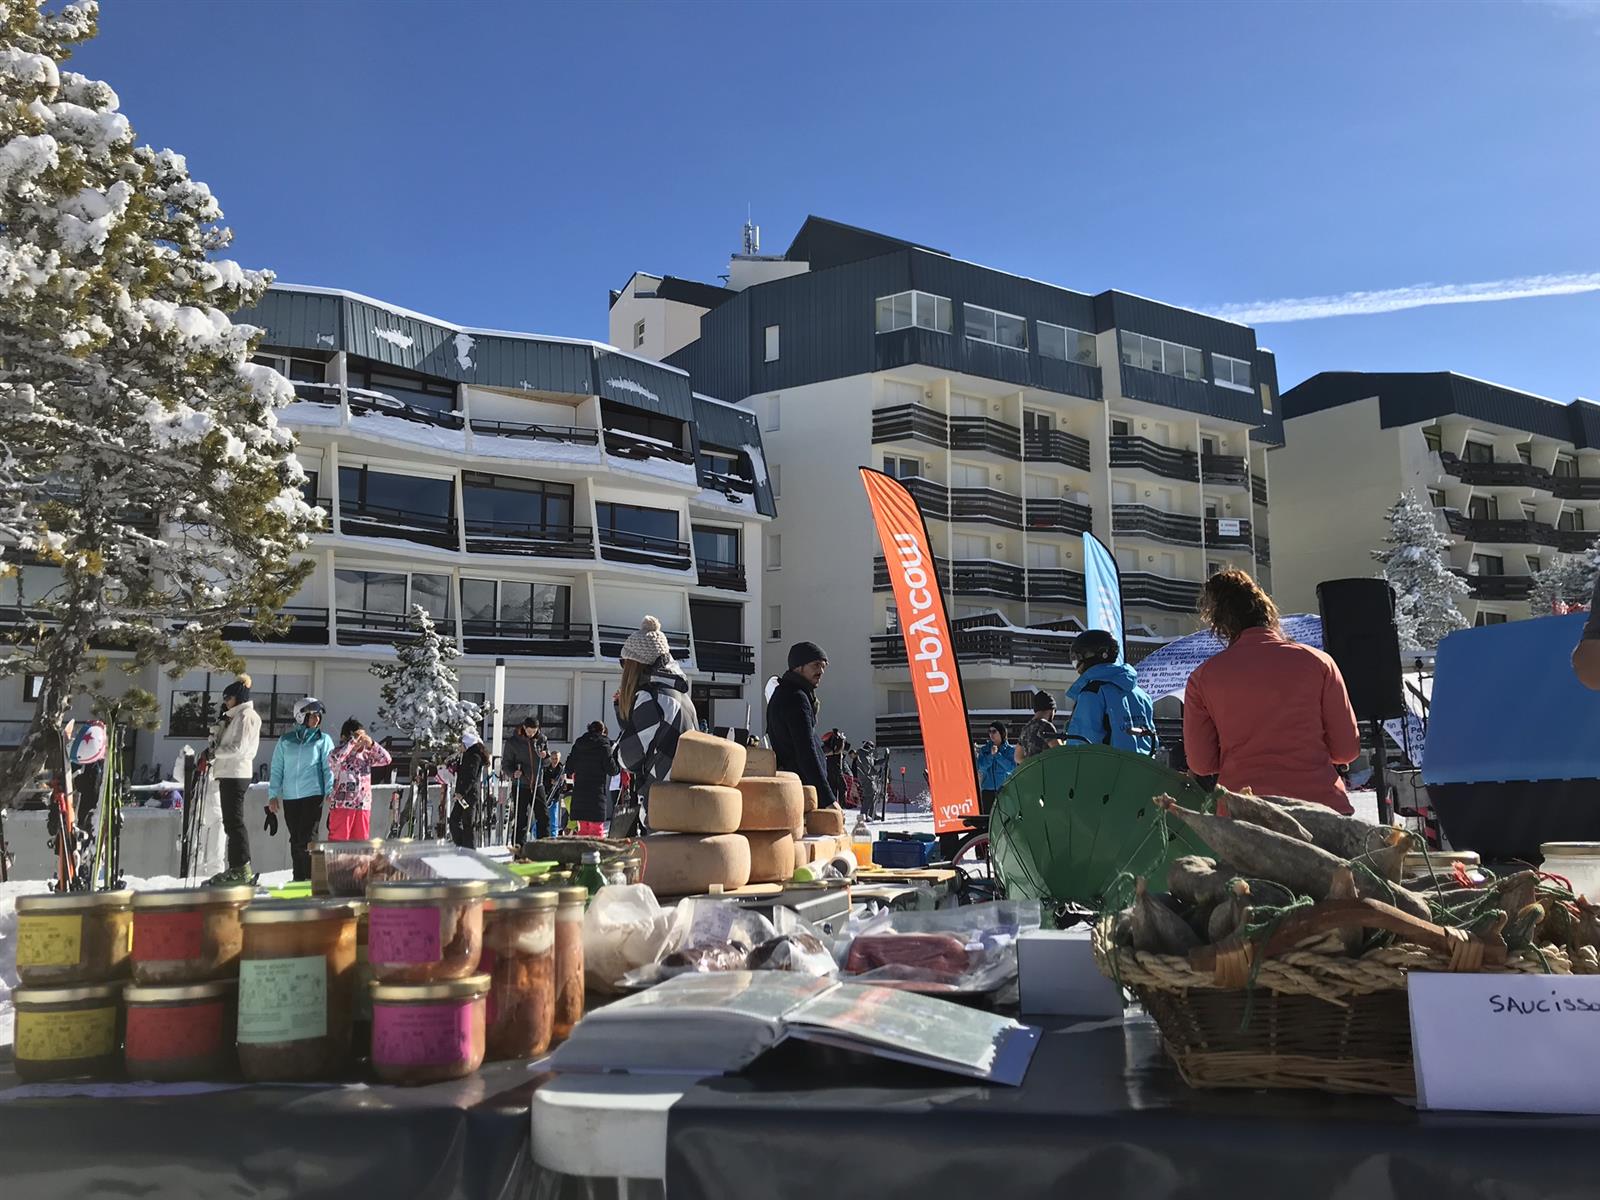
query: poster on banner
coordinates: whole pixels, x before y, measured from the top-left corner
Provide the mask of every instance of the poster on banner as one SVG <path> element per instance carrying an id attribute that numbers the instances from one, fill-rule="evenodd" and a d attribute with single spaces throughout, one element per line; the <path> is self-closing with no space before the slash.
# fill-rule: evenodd
<path id="1" fill-rule="evenodd" d="M 965 818 L 979 814 L 977 778 L 956 652 L 925 523 L 913 497 L 901 483 L 885 473 L 864 467 L 860 471 L 883 549 L 911 675 L 927 767 L 936 833 L 957 832 L 966 826 Z"/>
<path id="2" fill-rule="evenodd" d="M 1216 522 L 1217 529 L 1215 534 L 1219 537 L 1238 537 L 1242 535 L 1242 521 L 1238 519 L 1219 518 Z"/>

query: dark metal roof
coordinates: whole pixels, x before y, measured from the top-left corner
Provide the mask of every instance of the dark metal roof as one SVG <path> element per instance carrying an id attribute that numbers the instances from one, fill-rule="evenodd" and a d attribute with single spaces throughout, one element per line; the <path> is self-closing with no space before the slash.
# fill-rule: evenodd
<path id="1" fill-rule="evenodd" d="M 762 514 L 772 516 L 776 511 L 757 419 L 753 412 L 695 394 L 693 401 L 695 435 L 698 445 L 709 445 L 740 454 L 756 483 L 755 508 Z"/>
<path id="2" fill-rule="evenodd" d="M 882 255 L 899 249 L 917 249 L 948 256 L 948 252 L 810 214 L 801 226 L 783 257 L 788 260 L 808 262 L 815 271 Z"/>
<path id="3" fill-rule="evenodd" d="M 1317 373 L 1284 394 L 1282 409 L 1286 420 L 1374 397 L 1379 399 L 1380 426 L 1387 429 L 1425 422 L 1453 414 L 1570 443 L 1580 448 L 1600 448 L 1600 406 L 1582 399 L 1567 404 L 1452 372 L 1334 372 Z"/>
<path id="4" fill-rule="evenodd" d="M 725 287 L 677 277 L 666 276 L 660 278 L 653 292 L 641 294 L 709 309 L 717 306 L 738 293 Z M 609 306 L 613 308 L 622 295 L 620 290 L 611 290 L 609 294 Z"/>

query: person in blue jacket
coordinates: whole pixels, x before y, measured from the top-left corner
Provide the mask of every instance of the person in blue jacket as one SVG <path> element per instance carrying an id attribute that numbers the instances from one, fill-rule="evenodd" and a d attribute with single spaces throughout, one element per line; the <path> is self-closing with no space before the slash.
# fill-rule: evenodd
<path id="1" fill-rule="evenodd" d="M 317 831 L 324 806 L 332 793 L 333 777 L 330 762 L 333 741 L 321 729 L 325 706 L 313 697 L 305 697 L 294 705 L 295 726 L 279 738 L 271 762 L 268 801 L 268 814 L 276 814 L 281 802 L 288 831 L 294 880 L 308 880 L 312 877 L 309 845 Z"/>
<path id="2" fill-rule="evenodd" d="M 1075 638 L 1072 654 L 1080 677 L 1067 692 L 1075 704 L 1066 733 L 1067 745 L 1108 745 L 1120 749 L 1153 756 L 1158 744 L 1152 703 L 1148 694 L 1138 687 L 1134 668 L 1119 662 L 1120 646 L 1107 630 L 1089 630 Z"/>
<path id="3" fill-rule="evenodd" d="M 996 795 L 1016 769 L 1016 746 L 1010 742 L 1007 726 L 998 720 L 988 726 L 988 741 L 978 750 L 977 763 L 980 791 L 980 812 L 985 815 L 989 813 Z"/>

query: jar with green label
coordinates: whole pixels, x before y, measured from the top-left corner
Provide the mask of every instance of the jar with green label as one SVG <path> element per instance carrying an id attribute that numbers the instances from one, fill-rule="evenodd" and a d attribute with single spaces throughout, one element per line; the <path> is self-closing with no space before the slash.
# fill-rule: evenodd
<path id="1" fill-rule="evenodd" d="M 350 1052 L 357 950 L 357 908 L 350 901 L 304 900 L 252 904 L 242 915 L 243 947 L 240 963 L 237 1033 L 239 1068 L 250 1081 L 304 1081 L 336 1078 L 347 1068 Z"/>
<path id="2" fill-rule="evenodd" d="M 116 891 L 26 895 L 16 898 L 17 918 L 16 964 L 19 983 L 29 986 L 64 986 L 73 984 L 108 983 L 127 978 L 132 950 L 132 891 Z"/>
<path id="3" fill-rule="evenodd" d="M 15 992 L 14 1069 L 22 1080 L 32 1082 L 74 1078 L 109 1079 L 120 1072 L 122 1035 L 120 996 L 124 985 L 117 983 L 55 988 L 19 987 Z"/>

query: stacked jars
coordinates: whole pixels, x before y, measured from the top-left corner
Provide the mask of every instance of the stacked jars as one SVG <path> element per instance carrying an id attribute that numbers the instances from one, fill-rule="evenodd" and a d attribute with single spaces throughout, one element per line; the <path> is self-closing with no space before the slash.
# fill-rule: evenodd
<path id="1" fill-rule="evenodd" d="M 237 1040 L 239 1065 L 246 1080 L 290 1082 L 337 1079 L 348 1067 L 353 1016 L 358 912 L 351 902 L 311 900 L 269 902 L 252 905 L 243 915 L 243 945 L 239 973 Z"/>
<path id="2" fill-rule="evenodd" d="M 551 1041 L 555 1003 L 555 918 L 559 899 L 553 890 L 533 890 L 513 887 L 490 894 L 485 915 L 484 950 L 480 970 L 491 978 L 487 1004 L 487 1057 L 492 1060 L 531 1059 L 547 1051 Z"/>
<path id="3" fill-rule="evenodd" d="M 132 944 L 131 891 L 19 896 L 16 905 L 18 919 L 16 964 L 20 985 L 13 994 L 16 1013 L 14 1052 L 16 1074 L 27 1081 L 83 1077 L 101 1079 L 114 1075 L 120 1066 L 121 1026 L 121 994 L 129 969 Z"/>

